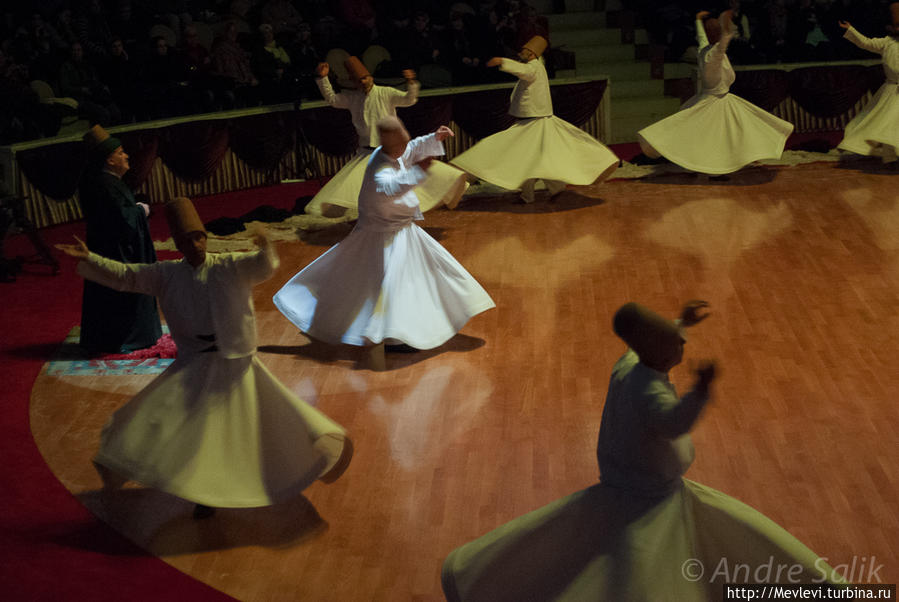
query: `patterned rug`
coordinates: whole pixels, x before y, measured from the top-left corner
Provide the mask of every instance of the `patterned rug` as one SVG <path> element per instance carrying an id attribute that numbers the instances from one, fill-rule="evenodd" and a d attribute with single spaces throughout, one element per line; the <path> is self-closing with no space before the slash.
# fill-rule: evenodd
<path id="1" fill-rule="evenodd" d="M 163 335 L 154 346 L 127 354 L 110 354 L 98 355 L 90 354 L 79 346 L 80 326 L 73 327 L 63 342 L 48 362 L 47 374 L 59 376 L 72 375 L 92 376 L 101 375 L 144 375 L 161 373 L 173 362 L 176 355 L 176 348 L 166 325 L 163 325 Z"/>

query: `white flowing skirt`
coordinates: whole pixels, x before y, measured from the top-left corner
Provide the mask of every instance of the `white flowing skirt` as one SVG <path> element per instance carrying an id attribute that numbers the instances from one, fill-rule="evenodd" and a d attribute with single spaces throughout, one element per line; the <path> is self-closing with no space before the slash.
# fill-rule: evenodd
<path id="1" fill-rule="evenodd" d="M 347 208 L 353 217 L 358 214 L 358 198 L 363 183 L 365 171 L 371 152 L 360 151 L 335 174 L 310 201 L 306 207 L 305 213 L 315 215 L 329 214 L 328 204 Z M 455 208 L 469 185 L 465 173 L 443 162 L 433 161 L 428 170 L 428 178 L 415 189 L 421 211 L 425 212 L 440 205 L 445 205 L 450 208 Z"/>
<path id="2" fill-rule="evenodd" d="M 619 159 L 611 150 L 582 130 L 555 116 L 549 116 L 518 121 L 507 129 L 487 137 L 453 159 L 451 163 L 482 180 L 510 190 L 520 189 L 525 181 L 531 179 L 553 180 L 575 185 L 587 185 L 607 179 L 618 166 Z"/>
<path id="3" fill-rule="evenodd" d="M 899 153 L 899 84 L 887 82 L 879 88 L 868 104 L 847 124 L 843 139 L 838 148 L 864 155 L 887 155 Z M 883 146 L 890 147 L 884 150 Z"/>
<path id="4" fill-rule="evenodd" d="M 778 158 L 782 155 L 786 141 L 793 130 L 793 125 L 728 92 L 725 96 L 698 95 L 688 100 L 678 112 L 639 131 L 637 139 L 648 156 L 661 156 L 690 171 L 709 174 L 726 174 L 736 171 L 756 160 Z"/>
<path id="5" fill-rule="evenodd" d="M 179 358 L 153 382 L 112 415 L 102 432 L 100 449 L 94 461 L 122 476 L 199 504 L 215 507 L 260 507 L 282 502 L 295 496 L 321 476 L 332 481 L 345 466 L 352 448 L 342 427 L 300 399 L 275 378 L 255 355 L 234 359 L 222 359 L 217 352 L 196 354 L 188 359 Z"/>
<path id="6" fill-rule="evenodd" d="M 453 551 L 443 564 L 442 583 L 448 602 L 493 602 L 533 600 L 549 601 L 682 602 L 722 600 L 724 583 L 836 583 L 843 581 L 828 564 L 780 526 L 752 508 L 716 490 L 685 479 L 680 488 L 666 497 L 653 499 L 635 497 L 614 488 L 598 485 L 582 490 L 518 518 Z"/>
<path id="7" fill-rule="evenodd" d="M 436 241 L 417 225 L 409 223 L 397 231 L 389 232 L 356 228 L 346 239 L 334 246 L 288 281 L 274 296 L 274 304 L 300 330 L 323 342 L 359 345 L 389 341 L 399 341 L 419 349 L 430 349 L 441 345 L 457 333 L 471 317 L 496 305 L 476 280 Z"/>

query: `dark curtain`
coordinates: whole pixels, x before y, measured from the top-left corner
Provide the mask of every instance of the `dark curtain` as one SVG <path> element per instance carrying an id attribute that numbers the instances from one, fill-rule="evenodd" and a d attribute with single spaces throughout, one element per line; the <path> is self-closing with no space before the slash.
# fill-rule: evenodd
<path id="1" fill-rule="evenodd" d="M 789 96 L 789 73 L 781 70 L 770 69 L 762 70 L 740 71 L 731 87 L 730 92 L 769 112 Z"/>
<path id="2" fill-rule="evenodd" d="M 227 120 L 211 120 L 186 123 L 172 126 L 160 130 L 159 154 L 166 165 L 177 177 L 188 180 L 203 180 L 212 175 L 219 166 L 229 146 L 229 133 Z"/>
<path id="3" fill-rule="evenodd" d="M 607 81 L 603 80 L 562 86 L 551 86 L 551 92 L 553 111 L 556 116 L 578 127 L 584 124 L 592 117 L 601 101 L 607 86 Z"/>
<path id="4" fill-rule="evenodd" d="M 358 136 L 353 125 L 349 111 L 330 107 L 321 107 L 311 110 L 305 110 L 300 113 L 300 120 L 306 140 L 314 147 L 321 152 L 333 156 L 343 156 L 351 154 L 356 150 L 358 142 Z"/>
<path id="5" fill-rule="evenodd" d="M 517 120 L 508 114 L 510 95 L 510 88 L 473 92 L 453 96 L 453 119 L 464 132 L 476 139 L 481 139 L 505 129 L 512 125 Z"/>
<path id="6" fill-rule="evenodd" d="M 236 156 L 253 168 L 266 171 L 274 170 L 293 145 L 295 121 L 292 113 L 268 113 L 259 115 L 231 120 L 230 125 L 230 146 Z"/>
<path id="7" fill-rule="evenodd" d="M 54 199 L 65 200 L 73 196 L 77 190 L 81 175 L 87 163 L 87 156 L 82 142 L 69 142 L 26 150 L 17 154 L 16 158 L 25 176 L 41 193 Z"/>
<path id="8" fill-rule="evenodd" d="M 158 155 L 159 145 L 159 136 L 156 129 L 124 133 L 118 136 L 122 141 L 124 150 L 129 156 L 130 169 L 122 178 L 132 190 L 137 190 L 148 178 Z"/>
<path id="9" fill-rule="evenodd" d="M 789 73 L 790 80 L 789 85 L 790 95 L 805 110 L 816 117 L 825 118 L 834 117 L 849 111 L 868 90 L 868 79 L 865 67 L 855 65 L 841 66 L 809 67 L 794 70 Z"/>
<path id="10" fill-rule="evenodd" d="M 432 133 L 441 125 L 448 125 L 452 117 L 453 105 L 451 96 L 421 97 L 416 104 L 409 107 L 398 108 L 397 115 L 403 122 L 412 138 Z"/>

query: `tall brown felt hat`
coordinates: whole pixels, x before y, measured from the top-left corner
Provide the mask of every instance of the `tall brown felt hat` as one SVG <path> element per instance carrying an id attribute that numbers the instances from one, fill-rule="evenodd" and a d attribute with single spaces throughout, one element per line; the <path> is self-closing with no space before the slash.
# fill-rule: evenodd
<path id="1" fill-rule="evenodd" d="M 164 208 L 167 221 L 173 238 L 177 236 L 199 231 L 205 233 L 206 231 L 202 221 L 190 199 L 185 197 L 176 197 L 165 204 Z"/>
<path id="2" fill-rule="evenodd" d="M 535 56 L 540 57 L 545 51 L 548 45 L 548 41 L 543 36 L 534 36 L 529 40 L 522 47 L 530 50 Z"/>
<path id="3" fill-rule="evenodd" d="M 631 302 L 624 305 L 618 309 L 613 319 L 613 330 L 645 363 L 655 364 L 660 356 L 664 356 L 670 345 L 684 340 L 683 333 L 676 323 L 639 304 Z"/>
<path id="4" fill-rule="evenodd" d="M 368 70 L 358 57 L 354 56 L 351 56 L 345 60 L 344 65 L 348 72 L 351 80 L 357 85 L 361 79 L 367 76 L 371 76 Z"/>
<path id="5" fill-rule="evenodd" d="M 86 148 L 92 160 L 100 160 L 104 159 L 114 152 L 118 147 L 122 146 L 121 142 L 118 138 L 112 137 L 101 125 L 93 125 L 83 136 L 83 140 Z"/>
<path id="6" fill-rule="evenodd" d="M 892 29 L 894 33 L 899 34 L 899 2 L 891 3 L 889 7 L 890 11 Z"/>

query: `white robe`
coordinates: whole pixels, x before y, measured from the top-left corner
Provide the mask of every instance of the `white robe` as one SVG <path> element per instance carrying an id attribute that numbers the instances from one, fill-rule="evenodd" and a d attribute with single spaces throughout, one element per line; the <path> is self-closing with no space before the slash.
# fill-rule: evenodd
<path id="1" fill-rule="evenodd" d="M 842 582 L 842 578 L 806 546 L 758 511 L 720 492 L 681 477 L 693 459 L 693 447 L 688 432 L 707 398 L 696 390 L 679 399 L 667 376 L 640 363 L 634 351 L 628 351 L 614 367 L 602 419 L 598 448 L 602 482 L 518 518 L 454 550 L 445 561 L 442 574 L 443 589 L 449 602 L 547 600 L 636 602 L 663 601 L 691 602 L 723 599 L 724 582 L 809 583 Z M 750 568 L 748 576 L 736 569 L 740 564 Z"/>
<path id="2" fill-rule="evenodd" d="M 793 130 L 793 125 L 730 93 L 729 89 L 736 77 L 726 53 L 732 35 L 724 34 L 716 44 L 703 46 L 699 51 L 698 64 L 702 86 L 700 92 L 685 102 L 678 112 L 639 131 L 637 136 L 644 153 L 651 157 L 662 156 L 685 169 L 706 174 L 727 174 L 738 170 L 754 161 L 781 156 L 787 139 Z M 700 32 L 702 25 L 698 22 L 697 27 Z"/>
<path id="3" fill-rule="evenodd" d="M 388 86 L 374 85 L 367 94 L 358 90 L 351 90 L 335 94 L 328 78 L 320 78 L 316 80 L 323 97 L 330 106 L 349 110 L 359 139 L 359 146 L 354 157 L 335 174 L 310 201 L 305 210 L 307 214 L 320 215 L 329 213 L 328 204 L 347 208 L 352 216 L 357 212 L 359 193 L 361 189 L 366 165 L 373 149 L 380 144 L 375 124 L 384 117 L 396 116 L 396 108 L 411 106 L 417 102 L 420 84 L 416 81 L 409 81 L 406 93 Z M 463 172 L 444 163 L 434 162 L 429 170 L 427 179 L 420 188 L 419 195 L 422 211 L 427 211 L 442 204 L 454 209 L 468 187 L 468 183 Z"/>
<path id="4" fill-rule="evenodd" d="M 873 155 L 894 158 L 899 151 L 899 37 L 889 37 L 870 39 L 857 32 L 854 28 L 850 27 L 843 36 L 861 49 L 882 55 L 886 81 L 877 91 L 871 100 L 846 126 L 844 137 L 838 148 L 864 155 Z"/>
<path id="5" fill-rule="evenodd" d="M 417 186 L 427 178 L 427 173 L 415 164 L 423 158 L 442 153 L 442 145 L 433 134 L 412 140 L 401 158 L 395 161 L 378 148 L 371 156 L 360 195 L 358 223 L 348 237 L 330 249 L 287 282 L 274 296 L 275 305 L 300 330 L 324 342 L 358 345 L 385 342 L 402 342 L 419 349 L 429 349 L 441 345 L 459 331 L 472 316 L 495 306 L 491 298 L 466 270 L 438 243 L 412 221 L 422 219 L 417 196 Z"/>
<path id="6" fill-rule="evenodd" d="M 471 148 L 454 158 L 451 163 L 484 181 L 511 190 L 521 189 L 527 180 L 540 179 L 576 185 L 587 185 L 607 179 L 618 166 L 618 158 L 613 152 L 584 131 L 553 115 L 549 84 L 542 57 L 524 63 L 504 58 L 499 68 L 520 78 L 512 92 L 509 113 L 520 120 L 505 130 L 484 138 Z"/>
<path id="7" fill-rule="evenodd" d="M 101 445 L 95 460 L 122 476 L 197 503 L 215 507 L 254 507 L 275 504 L 297 495 L 317 478 L 338 476 L 328 472 L 338 465 L 347 442 L 344 429 L 283 386 L 256 357 L 256 326 L 251 292 L 254 285 L 270 277 L 278 263 L 272 247 L 266 252 L 207 254 L 205 263 L 195 269 L 184 260 L 142 264 L 123 264 L 93 254 L 77 266 L 81 275 L 111 288 L 157 296 L 178 349 L 178 356 L 171 366 L 112 416 L 102 432 Z M 207 351 L 213 344 L 218 350 Z"/>

